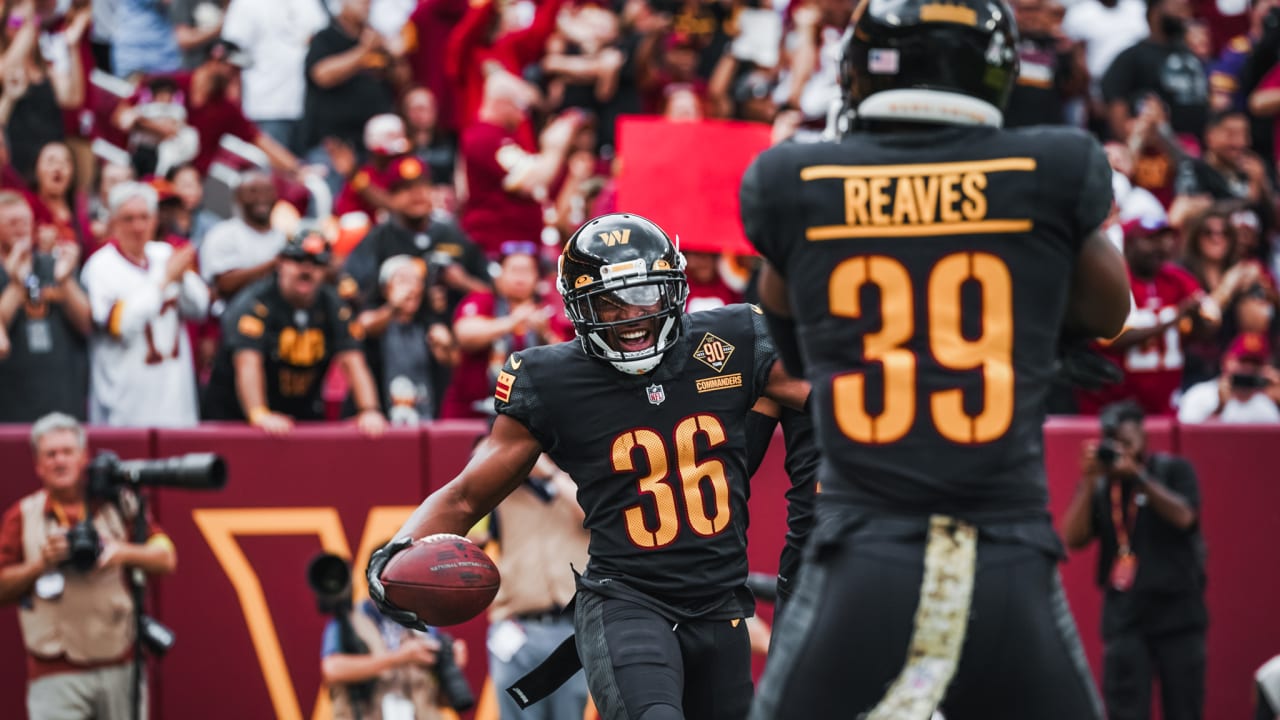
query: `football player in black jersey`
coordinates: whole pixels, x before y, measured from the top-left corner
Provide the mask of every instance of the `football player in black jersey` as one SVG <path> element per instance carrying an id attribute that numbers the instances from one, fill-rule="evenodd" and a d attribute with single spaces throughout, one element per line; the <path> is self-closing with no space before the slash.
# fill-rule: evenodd
<path id="1" fill-rule="evenodd" d="M 497 378 L 494 427 L 460 475 L 426 500 L 401 529 L 397 540 L 376 552 L 369 566 L 371 593 L 392 616 L 414 625 L 417 617 L 385 604 L 378 575 L 388 558 L 415 538 L 437 533 L 463 534 L 521 483 L 543 450 L 576 481 L 590 537 L 590 562 L 579 580 L 575 604 L 576 654 L 586 668 L 590 690 L 603 719 L 745 718 L 752 692 L 749 643 L 745 621 L 755 609 L 746 582 L 747 473 L 746 416 L 761 395 L 798 409 L 807 399 L 807 385 L 784 374 L 758 308 L 738 304 L 685 315 L 687 289 L 683 258 L 664 230 L 638 215 L 610 214 L 587 222 L 568 242 L 560 261 L 559 286 L 579 341 L 528 349 L 512 355 Z M 536 672 L 517 685 L 522 705 L 541 694 Z M 571 673 L 578 664 L 559 665 Z"/>
<path id="2" fill-rule="evenodd" d="M 998 0 L 868 0 L 860 6 L 841 61 L 851 130 L 833 142 L 777 145 L 759 156 L 742 179 L 741 210 L 746 233 L 767 261 L 758 285 L 773 337 L 790 372 L 808 378 L 821 460 L 816 516 L 795 596 L 782 621 L 751 717 L 927 720 L 939 707 L 948 720 L 1024 718 L 1075 720 L 1101 717 L 1101 710 L 1055 567 L 1063 551 L 1048 514 L 1041 425 L 1060 338 L 1112 337 L 1121 330 L 1130 302 L 1123 259 L 1097 230 L 1111 208 L 1111 171 L 1099 143 L 1073 128 L 1001 129 L 1002 111 L 1018 72 L 1016 34 L 1009 6 Z"/>

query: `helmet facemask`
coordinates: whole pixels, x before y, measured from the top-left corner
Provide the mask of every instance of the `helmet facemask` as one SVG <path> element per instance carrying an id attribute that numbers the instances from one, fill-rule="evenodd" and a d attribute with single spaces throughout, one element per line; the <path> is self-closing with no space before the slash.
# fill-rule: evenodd
<path id="1" fill-rule="evenodd" d="M 608 362 L 621 372 L 636 375 L 648 373 L 659 365 L 665 353 L 675 344 L 682 332 L 684 304 L 688 293 L 687 281 L 683 273 L 683 256 L 677 254 L 678 268 L 648 271 L 643 260 L 633 260 L 601 268 L 601 279 L 588 281 L 576 287 L 568 287 L 569 279 L 561 274 L 559 286 L 565 302 L 566 314 L 572 320 L 585 352 L 591 356 Z M 654 337 L 648 347 L 634 351 L 616 349 L 612 339 L 622 346 L 622 331 L 627 327 L 649 324 Z M 621 309 L 632 307 L 648 309 L 641 314 L 614 320 L 603 320 L 601 311 L 611 307 Z"/>

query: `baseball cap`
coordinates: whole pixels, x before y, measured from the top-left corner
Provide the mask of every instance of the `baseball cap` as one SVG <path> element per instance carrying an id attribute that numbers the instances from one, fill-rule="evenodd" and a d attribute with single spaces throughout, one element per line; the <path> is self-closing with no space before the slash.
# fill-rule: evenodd
<path id="1" fill-rule="evenodd" d="M 366 123 L 363 133 L 363 140 L 366 147 L 370 152 L 385 156 L 395 156 L 407 152 L 411 149 L 409 141 L 405 138 L 405 128 L 402 118 L 392 113 L 385 113 L 371 117 Z"/>
<path id="2" fill-rule="evenodd" d="M 1265 364 L 1270 362 L 1270 351 L 1269 344 L 1265 336 L 1260 333 L 1248 332 L 1237 335 L 1229 345 L 1223 357 L 1232 358 L 1244 361 Z"/>
<path id="3" fill-rule="evenodd" d="M 405 156 L 393 160 L 387 169 L 385 176 L 388 180 L 388 190 L 394 192 L 416 183 L 431 184 L 430 173 L 419 158 L 412 156 Z"/>
<path id="4" fill-rule="evenodd" d="M 312 229 L 304 229 L 289 240 L 279 254 L 281 258 L 324 265 L 328 265 L 331 259 L 331 253 L 328 241 L 319 231 Z"/>
<path id="5" fill-rule="evenodd" d="M 220 60 L 237 67 L 244 69 L 251 67 L 253 63 L 249 55 L 242 50 L 238 44 L 225 38 L 219 37 L 212 42 L 206 50 L 206 60 Z"/>
<path id="6" fill-rule="evenodd" d="M 1164 216 L 1146 216 L 1132 219 L 1123 223 L 1124 239 L 1127 240 L 1142 237 L 1150 237 L 1164 231 L 1173 229 Z"/>

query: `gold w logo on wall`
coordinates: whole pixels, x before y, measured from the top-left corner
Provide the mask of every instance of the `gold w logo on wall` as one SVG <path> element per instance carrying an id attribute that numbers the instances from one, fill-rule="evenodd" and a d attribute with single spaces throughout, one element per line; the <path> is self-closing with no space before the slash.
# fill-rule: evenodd
<path id="1" fill-rule="evenodd" d="M 620 244 L 629 244 L 630 229 L 612 231 L 599 233 L 599 238 L 606 246 L 611 247 Z"/>

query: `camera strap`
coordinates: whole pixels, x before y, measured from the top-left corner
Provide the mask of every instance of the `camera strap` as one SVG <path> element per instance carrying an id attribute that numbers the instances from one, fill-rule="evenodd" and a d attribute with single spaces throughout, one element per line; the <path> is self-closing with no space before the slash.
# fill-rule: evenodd
<path id="1" fill-rule="evenodd" d="M 1113 482 L 1109 491 L 1112 523 L 1117 541 L 1117 554 L 1113 561 L 1109 579 L 1112 587 L 1117 591 L 1124 592 L 1132 588 L 1136 578 L 1137 564 L 1137 557 L 1132 548 L 1132 536 L 1136 527 L 1137 510 L 1137 489 L 1131 490 L 1126 514 L 1123 496 L 1122 483 Z"/>
<path id="2" fill-rule="evenodd" d="M 51 498 L 50 497 L 49 502 L 50 509 L 62 527 L 68 528 L 77 522 L 84 520 L 89 520 L 89 516 L 87 502 L 83 501 L 79 502 L 79 515 L 73 520 L 66 507 L 61 503 Z"/>

